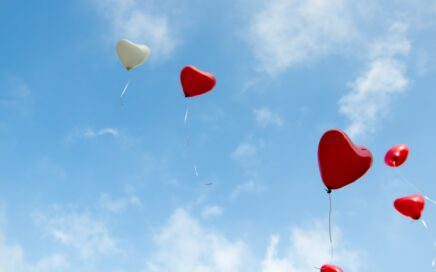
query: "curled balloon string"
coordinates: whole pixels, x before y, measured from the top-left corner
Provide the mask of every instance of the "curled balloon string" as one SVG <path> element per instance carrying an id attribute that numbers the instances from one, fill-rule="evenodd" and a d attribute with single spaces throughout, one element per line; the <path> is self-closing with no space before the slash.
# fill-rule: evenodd
<path id="1" fill-rule="evenodd" d="M 188 128 L 189 109 L 189 105 L 190 104 L 186 103 L 186 108 L 184 117 L 185 135 L 186 144 L 188 149 L 188 152 L 191 158 L 193 164 L 193 168 L 195 176 L 197 177 L 199 176 L 196 163 L 192 153 L 190 139 Z"/>
<path id="2" fill-rule="evenodd" d="M 122 98 L 126 92 L 129 86 L 130 82 L 130 81 L 129 79 L 125 86 L 120 96 L 121 100 Z"/>
<path id="3" fill-rule="evenodd" d="M 422 219 L 420 219 L 430 238 L 432 242 L 433 248 L 434 253 L 433 254 L 432 267 L 435 272 L 436 270 L 436 242 L 433 235 L 432 234 L 426 222 Z"/>

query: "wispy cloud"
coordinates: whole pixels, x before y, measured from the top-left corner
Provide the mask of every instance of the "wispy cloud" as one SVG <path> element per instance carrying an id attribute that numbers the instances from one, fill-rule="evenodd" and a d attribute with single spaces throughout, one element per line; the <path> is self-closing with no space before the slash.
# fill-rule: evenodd
<path id="1" fill-rule="evenodd" d="M 284 71 L 290 67 L 340 50 L 346 44 L 354 39 L 357 34 L 353 17 L 353 11 L 347 1 L 343 0 L 308 0 L 304 1 L 294 0 L 273 0 L 265 2 L 262 8 L 255 14 L 251 20 L 248 39 L 259 65 L 259 69 L 273 76 Z"/>
<path id="2" fill-rule="evenodd" d="M 223 214 L 223 210 L 221 207 L 217 206 L 207 206 L 203 208 L 202 212 L 202 216 L 204 219 L 208 219 L 210 218 L 219 216 Z"/>
<path id="3" fill-rule="evenodd" d="M 53 214 L 36 213 L 34 216 L 36 222 L 56 241 L 63 245 L 71 248 L 75 250 L 81 258 L 88 260 L 95 259 L 102 256 L 119 252 L 116 241 L 111 235 L 106 222 L 95 219 L 94 217 L 87 213 L 80 213 L 72 211 L 66 211 L 58 207 Z"/>
<path id="4" fill-rule="evenodd" d="M 232 271 L 236 272 L 241 271 L 252 271 L 247 263 L 249 251 L 245 243 L 241 241 L 232 241 L 220 234 L 203 227 L 198 221 L 193 218 L 183 209 L 178 209 L 173 214 L 169 220 L 154 237 L 155 247 L 154 253 L 147 262 L 147 271 L 152 272 L 165 272 L 170 271 L 177 272 L 196 271 L 215 271 L 223 272 Z"/>
<path id="5" fill-rule="evenodd" d="M 112 213 L 119 213 L 131 207 L 141 208 L 142 207 L 142 203 L 141 201 L 136 195 L 130 194 L 126 196 L 116 199 L 111 198 L 108 194 L 104 193 L 103 192 L 100 196 L 99 203 L 100 207 L 107 211 L 108 211 Z"/>
<path id="6" fill-rule="evenodd" d="M 116 39 L 126 38 L 138 43 L 145 43 L 151 48 L 153 56 L 162 57 L 168 57 L 173 51 L 177 42 L 176 36 L 177 32 L 170 16 L 161 11 L 159 7 L 161 3 L 153 1 L 127 0 L 94 0 L 95 4 L 108 20 L 112 28 L 112 32 Z"/>
<path id="7" fill-rule="evenodd" d="M 7 244 L 3 235 L 4 234 L 0 234 L 0 260 L 2 260 L 0 263 L 0 271 L 6 271 L 4 272 L 11 271 L 22 271 L 24 272 L 25 266 L 25 264 L 23 258 L 23 253 L 21 247 L 18 245 L 11 245 Z"/>
<path id="8" fill-rule="evenodd" d="M 254 110 L 255 117 L 257 126 L 264 128 L 270 126 L 281 127 L 284 125 L 284 121 L 282 117 L 278 114 L 271 111 L 269 108 L 265 107 L 261 107 L 261 108 Z"/>
<path id="9" fill-rule="evenodd" d="M 351 85 L 351 91 L 340 99 L 339 103 L 340 107 L 340 112 L 348 118 L 350 123 L 347 129 L 351 136 L 355 137 L 367 135 L 375 131 L 379 122 L 389 111 L 392 100 L 399 94 L 406 90 L 409 82 L 405 75 L 406 65 L 400 57 L 408 55 L 411 47 L 410 42 L 406 36 L 407 26 L 401 23 L 394 23 L 390 28 L 386 37 L 370 45 L 370 62 L 367 69 Z"/>
<path id="10" fill-rule="evenodd" d="M 221 233 L 211 230 L 204 226 L 183 209 L 177 209 L 168 221 L 156 234 L 154 238 L 155 244 L 154 254 L 147 260 L 147 271 L 154 272 L 164 272 L 168 271 L 181 272 L 189 271 L 246 272 L 258 271 L 265 272 L 304 272 L 311 271 L 317 266 L 319 267 L 332 260 L 348 271 L 360 271 L 363 256 L 362 252 L 348 247 L 342 239 L 340 231 L 336 227 L 334 233 L 335 241 L 335 259 L 330 260 L 330 248 L 327 230 L 318 223 L 314 223 L 308 227 L 292 227 L 289 237 L 289 244 L 286 244 L 282 253 L 279 249 L 280 235 L 272 235 L 264 257 L 255 258 L 252 249 L 242 240 L 230 240 Z"/>
<path id="11" fill-rule="evenodd" d="M 7 242 L 5 238 L 3 233 L 0 233 L 0 272 L 47 272 L 66 271 L 65 269 L 69 267 L 69 263 L 68 262 L 63 255 L 57 254 L 49 255 L 51 256 L 44 257 L 33 264 L 28 261 L 25 257 L 22 247 L 18 244 L 11 244 Z"/>
<path id="12" fill-rule="evenodd" d="M 251 180 L 250 181 L 243 183 L 237 186 L 236 187 L 231 193 L 230 196 L 231 199 L 235 199 L 236 198 L 242 194 L 247 193 L 251 193 L 258 194 L 264 192 L 266 189 L 266 187 L 255 182 L 256 181 Z"/>
<path id="13" fill-rule="evenodd" d="M 94 138 L 100 136 L 108 135 L 112 136 L 117 137 L 119 134 L 118 130 L 114 128 L 103 128 L 98 130 L 94 130 L 89 128 L 79 132 L 79 136 L 81 136 L 84 138 Z"/>
<path id="14" fill-rule="evenodd" d="M 233 152 L 232 151 L 231 157 L 236 160 L 243 160 L 248 158 L 252 158 L 257 155 L 258 149 L 259 148 L 255 145 L 251 143 L 246 142 L 242 142 L 244 143 L 239 144 Z"/>
<path id="15" fill-rule="evenodd" d="M 262 140 L 253 138 L 249 136 L 243 141 L 239 144 L 235 148 L 230 155 L 230 156 L 238 165 L 240 167 L 244 170 L 245 174 L 252 178 L 257 177 L 259 170 L 259 166 L 262 162 L 262 153 L 261 151 L 265 148 L 265 144 Z"/>
<path id="16" fill-rule="evenodd" d="M 64 255 L 59 254 L 55 254 L 50 256 L 42 258 L 42 259 L 38 261 L 35 265 L 31 265 L 27 271 L 38 272 L 62 271 L 70 271 L 71 266 L 70 264 Z"/>
<path id="17" fill-rule="evenodd" d="M 159 228 L 152 236 L 153 242 L 150 255 L 138 255 L 144 260 L 146 272 L 165 272 L 169 271 L 180 272 L 190 271 L 243 272 L 259 271 L 264 272 L 303 272 L 310 271 L 316 266 L 320 266 L 328 261 L 332 261 L 348 271 L 364 271 L 362 265 L 365 261 L 363 252 L 350 248 L 342 238 L 340 230 L 334 227 L 335 254 L 334 259 L 330 260 L 329 242 L 327 229 L 317 221 L 308 226 L 292 227 L 287 242 L 280 246 L 280 235 L 272 235 L 264 256 L 254 256 L 255 251 L 245 240 L 228 238 L 224 233 L 208 227 L 192 216 L 185 209 L 176 209 L 165 224 Z M 109 228 L 87 215 L 75 213 L 67 213 L 63 212 L 55 216 L 37 215 L 37 220 L 47 230 L 48 234 L 64 245 L 78 250 L 88 257 L 81 261 L 77 260 L 74 252 L 66 251 L 65 255 L 56 253 L 43 257 L 35 262 L 30 262 L 26 258 L 21 245 L 8 243 L 4 237 L 4 233 L 0 230 L 0 272 L 30 272 L 83 271 L 95 272 L 102 270 L 98 267 L 107 267 L 107 265 L 88 265 L 95 260 L 87 258 L 99 255 L 113 250 L 114 243 L 107 243 L 113 239 L 108 238 Z M 145 267 L 138 267 L 131 269 L 117 267 L 119 271 L 142 271 Z"/>
<path id="18" fill-rule="evenodd" d="M 116 137 L 120 136 L 120 133 L 118 129 L 109 127 L 98 129 L 91 128 L 87 127 L 89 128 L 77 129 L 76 129 L 72 132 L 66 137 L 66 142 L 69 143 L 75 141 L 73 140 L 82 139 L 95 139 L 102 136 L 109 136 Z"/>
<path id="19" fill-rule="evenodd" d="M 295 227 L 291 229 L 290 239 L 290 243 L 281 255 L 279 251 L 279 245 L 280 237 L 276 235 L 271 236 L 270 241 L 265 258 L 262 263 L 262 272 L 301 272 L 312 271 L 314 267 L 319 267 L 329 262 L 333 262 L 339 265 L 347 271 L 359 271 L 362 263 L 363 254 L 359 251 L 348 248 L 344 242 L 341 234 L 339 230 L 335 229 L 334 235 L 335 239 L 335 252 L 333 261 L 330 258 L 330 245 L 327 230 L 320 225 L 322 224 L 314 222 L 312 226 L 303 228 L 299 227 Z"/>

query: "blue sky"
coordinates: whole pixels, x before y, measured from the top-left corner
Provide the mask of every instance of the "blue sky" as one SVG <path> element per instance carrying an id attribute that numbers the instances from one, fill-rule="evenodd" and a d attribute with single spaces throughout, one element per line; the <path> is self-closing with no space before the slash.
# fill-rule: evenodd
<path id="1" fill-rule="evenodd" d="M 259 272 L 311 271 L 325 263 L 334 262 L 348 271 L 431 271 L 431 261 L 435 252 L 428 234 L 419 222 L 414 223 L 395 212 L 392 206 L 393 199 L 417 192 L 412 183 L 425 195 L 436 198 L 434 161 L 436 130 L 433 125 L 436 75 L 436 3 L 426 0 L 414 4 L 410 1 L 338 0 L 207 1 L 192 0 L 170 1 L 131 0 L 57 1 L 34 2 L 2 0 L 0 4 L 0 32 L 3 38 L 0 48 L 0 218 L 0 272 L 108 271 L 115 272 L 226 272 Z M 372 150 L 375 159 L 371 171 L 359 181 L 333 193 L 334 259 L 330 260 L 327 225 L 328 199 L 318 172 L 317 147 L 320 136 L 331 127 L 345 129 L 355 142 Z M 178 73 L 189 63 L 217 76 L 216 89 L 205 95 L 186 100 L 180 86 Z M 148 45 L 153 53 L 144 65 L 130 72 L 125 71 L 115 53 L 116 41 L 123 38 Z M 390 146 L 406 143 L 412 149 L 407 163 L 399 169 L 388 169 L 383 163 L 384 154 Z M 435 205 L 428 204 L 423 216 L 436 237 Z M 118 97 L 129 79 L 130 86 L 122 101 Z M 187 105 L 191 111 L 186 128 L 183 121 Z M 186 129 L 191 141 L 191 149 L 186 146 Z M 198 167 L 199 176 L 194 176 L 193 163 Z"/>

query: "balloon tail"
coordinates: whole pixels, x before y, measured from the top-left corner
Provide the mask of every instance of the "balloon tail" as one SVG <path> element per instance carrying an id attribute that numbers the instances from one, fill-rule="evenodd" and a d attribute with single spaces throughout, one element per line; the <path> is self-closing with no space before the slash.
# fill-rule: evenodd
<path id="1" fill-rule="evenodd" d="M 189 107 L 187 104 L 185 113 L 184 118 L 185 134 L 185 139 L 188 149 L 189 152 L 190 150 L 190 139 L 188 129 L 188 124 L 187 124 L 189 113 Z"/>
<path id="2" fill-rule="evenodd" d="M 426 222 L 422 219 L 419 221 L 421 221 L 429 236 L 432 242 L 434 252 L 434 256 L 432 262 L 432 267 L 435 272 L 436 270 L 436 242 Z"/>
<path id="3" fill-rule="evenodd" d="M 184 123 L 186 126 L 187 122 L 189 113 L 189 108 L 187 105 L 184 118 Z"/>
<path id="4" fill-rule="evenodd" d="M 329 198 L 329 231 L 330 249 L 330 256 L 332 262 L 333 260 L 333 247 L 332 230 L 332 201 L 331 192 L 328 192 Z"/>
<path id="5" fill-rule="evenodd" d="M 194 172 L 197 178 L 199 176 L 198 173 L 196 164 L 194 162 L 193 169 L 194 167 Z"/>
<path id="6" fill-rule="evenodd" d="M 188 152 L 191 158 L 193 164 L 193 168 L 195 176 L 197 177 L 199 176 L 196 163 L 194 157 L 192 153 L 189 133 L 188 128 L 189 109 L 189 105 L 187 104 L 185 113 L 184 117 L 185 133 L 185 139 L 188 150 Z"/>
<path id="7" fill-rule="evenodd" d="M 122 98 L 126 92 L 129 86 L 130 83 L 130 79 L 126 84 L 120 96 L 120 98 Z"/>

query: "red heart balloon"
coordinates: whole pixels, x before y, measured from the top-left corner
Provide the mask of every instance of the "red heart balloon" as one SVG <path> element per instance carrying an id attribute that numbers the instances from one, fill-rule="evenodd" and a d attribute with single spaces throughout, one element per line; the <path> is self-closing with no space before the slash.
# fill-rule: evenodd
<path id="1" fill-rule="evenodd" d="M 399 144 L 389 149 L 385 156 L 385 164 L 391 167 L 397 167 L 402 165 L 407 159 L 409 152 L 409 148 L 404 144 Z"/>
<path id="2" fill-rule="evenodd" d="M 323 265 L 320 270 L 320 272 L 345 272 L 342 269 L 334 265 L 328 264 L 327 265 Z"/>
<path id="3" fill-rule="evenodd" d="M 366 148 L 354 145 L 352 142 L 344 132 L 340 130 L 333 129 L 326 132 L 321 138 L 318 149 L 318 159 L 321 176 L 324 183 L 328 190 L 337 189 L 341 188 L 355 181 L 364 175 L 370 168 L 372 164 L 372 153 Z"/>
<path id="4" fill-rule="evenodd" d="M 208 92 L 216 85 L 216 80 L 215 76 L 210 73 L 204 72 L 191 65 L 188 65 L 181 70 L 180 78 L 185 97 L 191 97 L 200 95 Z"/>
<path id="5" fill-rule="evenodd" d="M 414 195 L 413 195 L 396 199 L 394 202 L 394 206 L 397 211 L 405 216 L 409 217 L 415 220 L 419 220 L 420 219 L 425 206 L 425 202 L 424 197 L 418 194 Z"/>

